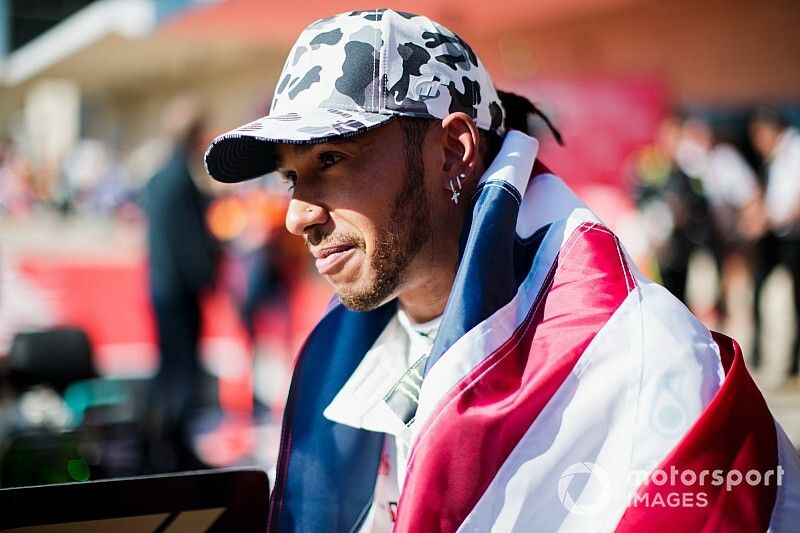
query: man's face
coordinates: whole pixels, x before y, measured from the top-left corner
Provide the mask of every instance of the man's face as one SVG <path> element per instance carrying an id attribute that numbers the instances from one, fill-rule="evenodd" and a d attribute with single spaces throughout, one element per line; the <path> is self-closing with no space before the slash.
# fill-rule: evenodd
<path id="1" fill-rule="evenodd" d="M 407 280 L 409 267 L 429 240 L 431 233 L 430 209 L 422 162 L 405 158 L 404 135 L 396 120 L 362 134 L 332 142 L 309 145 L 283 144 L 276 146 L 279 172 L 295 185 L 286 218 L 287 229 L 294 234 L 304 236 L 320 273 L 331 283 L 343 304 L 352 309 L 363 311 L 373 309 L 398 294 Z"/>

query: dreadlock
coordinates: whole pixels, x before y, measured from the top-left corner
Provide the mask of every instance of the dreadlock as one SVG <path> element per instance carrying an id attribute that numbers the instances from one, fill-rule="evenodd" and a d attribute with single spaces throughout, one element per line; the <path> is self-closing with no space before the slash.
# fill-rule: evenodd
<path id="1" fill-rule="evenodd" d="M 564 145 L 562 136 L 549 119 L 538 107 L 525 97 L 509 92 L 497 91 L 503 107 L 505 111 L 504 126 L 506 130 L 517 130 L 528 135 L 532 134 L 532 119 L 538 117 L 544 122 L 559 145 Z M 403 132 L 405 143 L 405 155 L 407 164 L 417 161 L 421 155 L 421 148 L 428 128 L 439 119 L 426 119 L 402 117 L 400 123 Z M 481 140 L 481 158 L 485 166 L 489 165 L 496 156 L 502 145 L 503 138 L 495 133 L 480 130 Z"/>
<path id="2" fill-rule="evenodd" d="M 532 135 L 531 119 L 538 117 L 544 122 L 559 145 L 564 146 L 562 137 L 551 121 L 538 107 L 525 97 L 513 93 L 502 91 L 497 91 L 505 112 L 504 126 L 507 130 L 512 129 L 520 131 L 528 135 Z"/>

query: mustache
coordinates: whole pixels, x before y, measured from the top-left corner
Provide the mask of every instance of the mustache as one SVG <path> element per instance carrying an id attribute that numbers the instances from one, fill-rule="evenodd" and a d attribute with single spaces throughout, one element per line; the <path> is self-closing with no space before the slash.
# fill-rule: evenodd
<path id="1" fill-rule="evenodd" d="M 313 231 L 306 236 L 306 244 L 309 250 L 313 247 L 318 247 L 323 246 L 327 247 L 334 246 L 344 246 L 365 247 L 364 239 L 357 235 L 349 233 L 326 233 L 318 229 Z"/>

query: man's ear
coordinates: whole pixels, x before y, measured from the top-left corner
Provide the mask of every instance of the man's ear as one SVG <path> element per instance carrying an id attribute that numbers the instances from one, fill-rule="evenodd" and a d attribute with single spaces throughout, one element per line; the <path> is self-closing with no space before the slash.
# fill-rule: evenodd
<path id="1" fill-rule="evenodd" d="M 444 118 L 441 123 L 443 162 L 441 169 L 441 186 L 450 191 L 450 180 L 454 182 L 458 176 L 462 182 L 466 181 L 472 186 L 476 185 L 473 182 L 479 178 L 473 175 L 479 163 L 479 146 L 480 138 L 479 131 L 473 119 L 464 112 L 455 112 Z"/>

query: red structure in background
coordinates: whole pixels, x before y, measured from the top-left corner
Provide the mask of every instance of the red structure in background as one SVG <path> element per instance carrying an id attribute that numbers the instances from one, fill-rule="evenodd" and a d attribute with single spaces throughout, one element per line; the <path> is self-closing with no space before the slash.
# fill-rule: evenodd
<path id="1" fill-rule="evenodd" d="M 154 372 L 157 362 L 154 328 L 147 297 L 145 264 L 141 261 L 105 259 L 76 259 L 30 256 L 17 259 L 19 274 L 32 285 L 49 295 L 57 325 L 68 325 L 77 326 L 85 330 L 95 350 L 95 363 L 97 370 L 104 374 L 123 375 L 139 375 Z"/>
<path id="2" fill-rule="evenodd" d="M 546 113 L 563 134 L 565 147 L 557 145 L 543 123 L 539 123 L 540 157 L 577 192 L 600 185 L 624 190 L 624 174 L 627 161 L 639 149 L 653 140 L 655 132 L 667 109 L 667 92 L 663 82 L 652 78 L 626 79 L 586 78 L 572 79 L 496 80 L 496 86 L 526 96 Z"/>
<path id="3" fill-rule="evenodd" d="M 202 4 L 184 11 L 163 25 L 161 33 L 167 35 L 197 36 L 200 40 L 211 33 L 273 44 L 277 47 L 285 47 L 285 53 L 302 29 L 317 19 L 350 10 L 367 10 L 376 8 L 375 2 L 368 0 L 351 0 L 335 3 L 325 0 L 306 0 L 300 10 L 296 4 L 285 2 L 265 2 L 261 0 L 225 0 L 221 2 Z M 456 31 L 466 40 L 474 45 L 482 38 L 508 30 L 524 27 L 532 22 L 539 24 L 555 21 L 577 12 L 586 14 L 632 4 L 637 0 L 541 0 L 534 2 L 527 0 L 505 0 L 501 9 L 488 9 L 484 0 L 388 0 L 378 6 L 406 12 L 424 14 Z"/>
<path id="4" fill-rule="evenodd" d="M 68 325 L 80 327 L 86 331 L 95 350 L 95 364 L 100 374 L 118 376 L 144 376 L 155 371 L 158 361 L 152 313 L 147 295 L 146 263 L 143 257 L 133 260 L 96 259 L 88 260 L 57 259 L 42 257 L 26 257 L 17 261 L 18 273 L 30 284 L 48 295 L 56 325 Z M 208 366 L 219 369 L 221 403 L 230 410 L 246 410 L 250 407 L 252 386 L 249 370 L 251 350 L 232 297 L 219 285 L 205 300 L 201 350 Z M 289 307 L 292 343 L 295 347 L 301 343 L 325 308 L 331 291 L 317 278 L 305 278 L 291 295 Z M 287 366 L 291 354 L 287 354 Z"/>
<path id="5" fill-rule="evenodd" d="M 537 136 L 540 142 L 539 158 L 565 181 L 607 225 L 618 234 L 638 265 L 647 275 L 650 271 L 645 239 L 635 218 L 636 208 L 630 196 L 631 163 L 635 154 L 644 146 L 652 142 L 659 124 L 667 111 L 668 91 L 663 81 L 650 77 L 620 79 L 583 77 L 566 79 L 496 80 L 497 87 L 526 96 L 546 113 L 563 135 L 565 147 L 558 146 L 542 121 L 537 121 Z"/>

